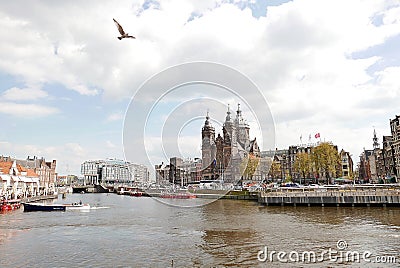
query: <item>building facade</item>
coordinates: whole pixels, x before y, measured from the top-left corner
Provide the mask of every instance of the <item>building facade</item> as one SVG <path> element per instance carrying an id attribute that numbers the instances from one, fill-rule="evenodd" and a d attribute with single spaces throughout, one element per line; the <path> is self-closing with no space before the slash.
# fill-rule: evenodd
<path id="1" fill-rule="evenodd" d="M 177 157 L 171 157 L 169 166 L 163 163 L 155 166 L 156 174 L 156 181 L 158 185 L 173 184 L 183 186 L 194 183 L 198 183 L 202 178 L 202 163 L 201 159 L 197 158 L 193 159 L 184 159 Z"/>
<path id="2" fill-rule="evenodd" d="M 149 179 L 148 171 L 146 166 L 132 163 L 117 159 L 107 159 L 105 160 L 92 160 L 86 161 L 81 164 L 81 173 L 84 178 L 83 182 L 85 185 L 108 184 L 108 185 L 117 184 L 147 183 Z"/>
<path id="3" fill-rule="evenodd" d="M 291 145 L 288 149 L 272 150 L 261 152 L 261 158 L 270 158 L 271 164 L 269 169 L 268 178 L 269 181 L 277 182 L 281 182 L 290 180 L 294 182 L 309 184 L 310 183 L 316 183 L 323 178 L 319 178 L 319 173 L 316 169 L 312 160 L 313 149 L 321 143 L 320 142 L 314 143 L 295 145 Z M 352 177 L 353 171 L 353 161 L 349 153 L 342 149 L 340 153 L 338 151 L 338 147 L 331 142 L 328 142 L 338 154 L 340 158 L 341 164 L 337 166 L 335 175 L 346 174 L 342 176 Z M 309 155 L 309 165 L 305 174 L 296 169 L 297 156 L 301 153 Z"/>
<path id="4" fill-rule="evenodd" d="M 375 183 L 380 183 L 395 182 L 399 176 L 400 160 L 399 156 L 400 136 L 400 125 L 399 127 L 400 116 L 396 116 L 396 119 L 390 120 L 391 136 L 383 136 L 382 141 L 382 149 L 380 146 L 375 129 L 373 135 L 373 150 L 364 150 L 360 156 L 359 168 L 358 172 L 360 181 Z"/>
<path id="5" fill-rule="evenodd" d="M 93 185 L 98 184 L 102 182 L 102 177 L 101 179 L 102 173 L 102 167 L 104 163 L 104 160 L 89 160 L 81 164 L 81 173 L 83 176 L 83 184 L 86 185 Z"/>
<path id="6" fill-rule="evenodd" d="M 358 166 L 358 170 L 359 180 L 362 182 L 371 182 L 372 177 L 371 174 L 371 164 L 375 166 L 375 159 L 371 157 L 373 154 L 373 150 L 366 150 L 364 149 L 360 156 L 360 160 Z M 375 170 L 374 167 L 373 170 Z"/>
<path id="7" fill-rule="evenodd" d="M 243 179 L 243 170 L 241 170 L 244 159 L 248 159 L 249 154 L 257 158 L 260 158 L 260 151 L 256 139 L 250 140 L 250 127 L 244 119 L 240 107 L 239 103 L 236 115 L 233 119 L 229 106 L 227 112 L 224 124 L 222 130 L 222 135 L 218 134 L 215 138 L 215 129 L 211 124 L 209 115 L 207 112 L 206 120 L 202 129 L 202 166 L 203 170 L 202 174 L 202 178 L 206 180 L 212 180 L 221 179 L 226 182 L 236 182 Z M 256 171 L 251 177 L 261 178 L 260 173 Z"/>
<path id="8" fill-rule="evenodd" d="M 148 183 L 150 182 L 150 177 L 148 168 L 144 165 L 140 164 L 131 163 L 129 166 L 130 169 L 133 177 L 133 181 L 135 182 Z"/>
<path id="9" fill-rule="evenodd" d="M 161 185 L 169 184 L 169 175 L 170 165 L 167 165 L 163 163 L 159 164 L 161 165 L 155 165 L 155 172 L 156 180 L 156 184 Z"/>
<path id="10" fill-rule="evenodd" d="M 339 154 L 340 154 L 341 166 L 342 172 L 342 176 L 346 178 L 352 178 L 353 176 L 354 165 L 350 153 L 342 149 Z"/>
<path id="11" fill-rule="evenodd" d="M 22 168 L 33 170 L 39 177 L 39 182 L 42 193 L 53 192 L 54 190 L 56 180 L 57 176 L 56 169 L 56 159 L 48 162 L 43 158 L 39 158 L 35 156 L 32 157 L 28 156 L 26 160 L 17 159 L 9 157 L 0 156 L 0 162 L 11 162 L 15 161 L 18 166 L 19 164 Z"/>
<path id="12" fill-rule="evenodd" d="M 400 175 L 400 116 L 396 115 L 395 119 L 390 120 L 390 125 L 392 138 L 392 142 L 394 157 L 394 169 L 396 174 L 395 174 L 398 178 Z"/>
<path id="13" fill-rule="evenodd" d="M 33 169 L 29 169 L 21 166 L 14 161 L 6 161 L 0 162 L 0 199 L 14 199 L 26 197 L 31 197 L 48 193 L 41 191 L 40 186 L 39 177 Z M 53 194 L 53 192 L 49 192 L 48 194 Z"/>
<path id="14" fill-rule="evenodd" d="M 391 136 L 383 136 L 382 146 L 383 164 L 383 173 L 386 178 L 390 178 L 396 176 L 397 174 L 395 166 L 395 155 L 393 143 L 393 137 Z"/>

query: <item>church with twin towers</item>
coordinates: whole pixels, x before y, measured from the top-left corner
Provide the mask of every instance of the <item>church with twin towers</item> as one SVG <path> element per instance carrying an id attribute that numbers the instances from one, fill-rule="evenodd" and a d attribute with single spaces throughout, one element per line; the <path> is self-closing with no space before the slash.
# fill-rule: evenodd
<path id="1" fill-rule="evenodd" d="M 222 180 L 225 182 L 238 182 L 241 178 L 240 166 L 243 159 L 247 158 L 249 154 L 260 158 L 260 150 L 257 143 L 256 138 L 250 140 L 250 128 L 246 121 L 243 117 L 240 108 L 240 104 L 238 104 L 236 115 L 232 115 L 229 105 L 226 115 L 225 121 L 222 128 L 222 137 L 219 132 L 217 138 L 215 135 L 215 128 L 212 126 L 208 112 L 206 118 L 202 131 L 202 176 L 203 180 Z"/>

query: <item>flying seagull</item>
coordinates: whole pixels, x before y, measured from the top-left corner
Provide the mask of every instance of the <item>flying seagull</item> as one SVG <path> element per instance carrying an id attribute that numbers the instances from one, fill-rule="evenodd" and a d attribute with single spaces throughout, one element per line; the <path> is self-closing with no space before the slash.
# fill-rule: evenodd
<path id="1" fill-rule="evenodd" d="M 134 38 L 135 40 L 135 37 L 130 35 L 127 33 L 125 33 L 121 25 L 113 18 L 113 20 L 115 23 L 117 27 L 119 32 L 120 32 L 121 36 L 118 37 L 119 40 L 122 40 L 124 38 Z"/>

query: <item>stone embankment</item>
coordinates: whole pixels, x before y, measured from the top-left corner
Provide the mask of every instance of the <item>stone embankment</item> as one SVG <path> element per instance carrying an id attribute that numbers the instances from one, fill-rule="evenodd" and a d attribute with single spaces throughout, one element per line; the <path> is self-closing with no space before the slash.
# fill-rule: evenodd
<path id="1" fill-rule="evenodd" d="M 269 205 L 316 206 L 400 206 L 400 185 L 392 185 L 390 186 L 362 186 L 342 187 L 307 189 L 308 188 L 288 189 L 277 189 L 260 192 L 258 198 L 258 202 L 265 205 Z"/>

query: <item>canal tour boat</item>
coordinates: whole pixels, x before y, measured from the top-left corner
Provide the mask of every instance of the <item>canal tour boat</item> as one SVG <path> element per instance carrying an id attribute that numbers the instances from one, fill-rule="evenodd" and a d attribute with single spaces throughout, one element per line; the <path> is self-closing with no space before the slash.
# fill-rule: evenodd
<path id="1" fill-rule="evenodd" d="M 54 204 L 34 203 L 24 203 L 24 212 L 41 211 L 56 211 L 77 210 L 88 210 L 91 208 L 89 204 L 76 203 L 68 204 Z"/>
<path id="2" fill-rule="evenodd" d="M 20 199 L 15 199 L 11 200 L 3 200 L 0 207 L 0 212 L 5 212 L 15 210 L 20 208 Z"/>
<path id="3" fill-rule="evenodd" d="M 61 204 L 54 204 L 36 203 L 23 203 L 24 208 L 24 212 L 43 211 L 64 211 L 66 210 L 66 206 Z"/>

